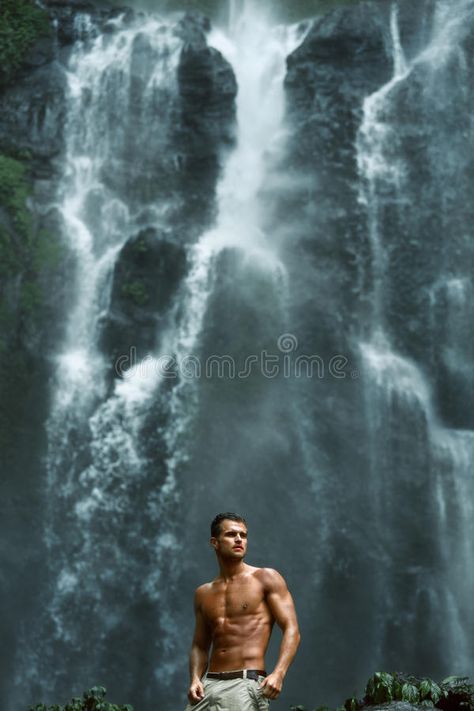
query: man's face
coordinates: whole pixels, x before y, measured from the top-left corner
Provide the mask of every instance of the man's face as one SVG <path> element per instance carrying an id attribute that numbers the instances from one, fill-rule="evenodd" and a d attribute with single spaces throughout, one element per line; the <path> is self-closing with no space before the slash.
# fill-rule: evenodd
<path id="1" fill-rule="evenodd" d="M 211 544 L 219 555 L 229 558 L 243 559 L 246 553 L 247 547 L 247 528 L 243 523 L 225 519 L 221 522 L 219 535 L 215 538 L 211 538 Z"/>

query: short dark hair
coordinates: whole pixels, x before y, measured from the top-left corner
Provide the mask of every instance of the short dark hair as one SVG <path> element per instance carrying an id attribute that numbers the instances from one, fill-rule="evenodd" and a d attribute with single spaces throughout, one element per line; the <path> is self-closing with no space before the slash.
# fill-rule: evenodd
<path id="1" fill-rule="evenodd" d="M 238 514 L 231 512 L 224 512 L 216 515 L 211 524 L 211 537 L 217 538 L 220 533 L 221 525 L 223 520 L 230 520 L 242 523 L 246 526 L 248 526 L 244 518 Z"/>

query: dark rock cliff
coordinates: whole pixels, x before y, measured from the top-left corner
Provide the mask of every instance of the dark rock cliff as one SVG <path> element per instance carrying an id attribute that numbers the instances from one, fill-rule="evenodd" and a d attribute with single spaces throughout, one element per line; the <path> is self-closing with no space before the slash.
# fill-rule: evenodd
<path id="1" fill-rule="evenodd" d="M 121 356 L 130 354 L 130 349 L 134 348 L 134 354 L 139 360 L 158 349 L 157 334 L 163 333 L 166 326 L 165 316 L 171 306 L 178 287 L 186 269 L 186 257 L 182 246 L 159 237 L 155 229 L 147 228 L 129 240 L 122 249 L 115 266 L 110 306 L 102 332 L 101 345 L 111 364 L 116 363 Z"/>

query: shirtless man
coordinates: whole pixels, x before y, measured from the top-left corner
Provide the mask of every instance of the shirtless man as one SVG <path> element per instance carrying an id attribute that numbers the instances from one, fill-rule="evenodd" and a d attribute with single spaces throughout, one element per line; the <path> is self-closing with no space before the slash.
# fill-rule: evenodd
<path id="1" fill-rule="evenodd" d="M 282 575 L 271 569 L 254 567 L 243 562 L 247 547 L 247 529 L 245 521 L 241 516 L 230 512 L 217 515 L 211 525 L 211 546 L 215 549 L 220 572 L 214 580 L 197 588 L 195 595 L 195 629 L 189 664 L 191 681 L 188 693 L 189 703 L 185 711 L 266 711 L 270 699 L 276 699 L 281 691 L 284 677 L 296 653 L 300 638 L 293 601 Z M 269 675 L 265 671 L 264 658 L 275 620 L 283 632 L 278 660 L 274 669 Z M 212 644 L 212 654 L 209 662 L 209 651 Z"/>

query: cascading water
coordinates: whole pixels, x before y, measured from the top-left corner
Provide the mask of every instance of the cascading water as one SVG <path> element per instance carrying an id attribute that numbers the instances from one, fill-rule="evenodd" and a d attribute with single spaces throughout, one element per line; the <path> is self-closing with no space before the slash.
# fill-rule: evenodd
<path id="1" fill-rule="evenodd" d="M 29 700 L 61 701 L 96 682 L 105 684 L 111 696 L 142 711 L 174 709 L 185 702 L 187 654 L 192 633 L 192 589 L 215 575 L 214 559 L 204 549 L 210 519 L 219 510 L 241 510 L 250 523 L 249 563 L 280 568 L 291 585 L 300 615 L 304 644 L 278 705 L 338 703 L 377 668 L 401 668 L 421 674 L 466 673 L 474 656 L 470 601 L 473 547 L 473 424 L 458 392 L 472 384 L 472 276 L 467 269 L 469 220 L 452 218 L 454 199 L 444 175 L 460 187 L 444 95 L 468 117 L 470 63 L 463 44 L 472 26 L 473 0 L 429 3 L 417 29 L 402 0 L 387 15 L 385 4 L 346 6 L 311 26 L 275 27 L 263 3 L 231 1 L 228 27 L 209 30 L 200 17 L 117 16 L 102 31 L 89 13 L 76 14 L 76 42 L 66 69 L 69 89 L 64 171 L 57 198 L 74 270 L 65 339 L 58 350 L 49 421 L 44 530 L 48 555 L 42 619 L 26 626 L 18 654 L 15 711 L 27 685 Z M 307 378 L 294 375 L 296 350 L 324 359 L 324 374 Z M 327 371 L 330 356 L 351 356 L 351 379 Z M 237 83 L 236 115 L 219 105 L 220 91 L 233 106 L 235 89 L 230 64 Z"/>
<path id="2" fill-rule="evenodd" d="M 363 119 L 358 138 L 358 166 L 362 179 L 360 201 L 367 207 L 369 236 L 373 257 L 373 321 L 376 329 L 382 329 L 383 310 L 382 297 L 385 262 L 384 248 L 382 244 L 378 221 L 377 191 L 382 183 L 398 186 L 403 168 L 396 156 L 386 154 L 395 139 L 392 127 L 388 126 L 383 119 L 384 104 L 393 87 L 404 80 L 409 71 L 407 67 L 401 46 L 397 20 L 397 7 L 393 4 L 391 13 L 390 28 L 391 32 L 394 74 L 390 82 L 372 95 L 365 99 L 363 109 Z"/>
<path id="3" fill-rule="evenodd" d="M 114 649 L 119 639 L 139 640 L 143 623 L 150 638 L 138 646 L 155 668 L 154 677 L 145 682 L 139 660 L 115 672 L 145 702 L 151 703 L 159 687 L 165 699 L 177 694 L 173 680 L 185 663 L 179 632 L 172 613 L 178 573 L 177 508 L 183 495 L 182 471 L 188 460 L 187 443 L 197 405 L 199 383 L 185 372 L 195 361 L 209 297 L 213 289 L 219 255 L 228 252 L 242 253 L 244 263 L 253 263 L 270 287 L 277 311 L 284 317 L 281 291 L 286 272 L 261 225 L 259 192 L 264 186 L 268 156 L 277 151 L 283 134 L 285 58 L 303 38 L 297 27 L 273 29 L 250 5 L 233 11 L 229 30 L 214 31 L 209 40 L 234 66 L 239 86 L 236 146 L 228 158 L 217 191 L 216 222 L 188 251 L 188 272 L 158 340 L 159 349 L 131 367 L 111 385 L 101 345 L 101 324 L 109 312 L 114 269 L 127 238 L 145 227 L 166 225 L 170 199 L 156 194 L 153 202 L 142 197 L 133 186 L 133 179 L 142 180 L 150 161 L 149 146 L 156 146 L 156 130 L 165 138 L 173 118 L 172 104 L 182 43 L 171 25 L 149 15 L 127 27 L 116 19 L 114 34 L 100 35 L 85 14 L 75 19 L 84 41 L 78 42 L 67 69 L 70 89 L 64 188 L 58 202 L 76 262 L 75 303 L 70 314 L 65 343 L 58 357 L 53 407 L 48 426 L 49 440 L 46 532 L 52 586 L 41 630 L 52 638 L 37 655 L 28 655 L 31 688 L 42 689 L 42 676 L 58 692 L 125 663 L 122 651 Z M 179 372 L 171 391 L 162 366 L 172 357 Z M 154 461 L 148 441 L 150 429 L 155 428 L 154 443 L 160 447 L 161 462 Z M 83 647 L 86 638 L 89 650 L 84 660 Z M 59 655 L 66 664 L 54 664 Z M 137 614 L 145 616 L 137 627 Z"/>
<path id="4" fill-rule="evenodd" d="M 440 4 L 436 7 L 431 38 L 427 46 L 408 63 L 404 57 L 398 28 L 396 4 L 392 5 L 391 24 L 394 74 L 390 81 L 364 101 L 362 123 L 358 134 L 357 155 L 361 184 L 361 201 L 367 210 L 368 230 L 372 253 L 373 309 L 369 340 L 360 344 L 363 365 L 373 498 L 372 516 L 386 557 L 378 576 L 377 615 L 381 628 L 393 624 L 416 624 L 423 638 L 443 644 L 456 668 L 467 672 L 467 660 L 472 657 L 469 628 L 465 623 L 468 617 L 467 590 L 473 583 L 470 575 L 466 588 L 460 570 L 470 570 L 472 557 L 469 541 L 474 533 L 469 505 L 465 506 L 462 500 L 471 501 L 468 467 L 472 465 L 474 437 L 472 432 L 451 430 L 440 424 L 426 372 L 413 360 L 398 352 L 390 334 L 391 325 L 387 305 L 391 276 L 389 251 L 394 246 L 384 243 L 389 208 L 411 201 L 406 182 L 407 158 L 400 149 L 399 128 L 393 109 L 400 90 L 414 72 L 426 70 L 432 83 L 456 50 L 473 3 Z M 392 536 L 401 513 L 411 497 L 424 496 L 424 513 L 405 541 L 408 525 L 400 537 Z M 390 656 L 387 646 L 395 636 L 388 631 L 379 636 L 374 658 Z M 435 526 L 439 550 L 431 549 L 428 563 L 425 526 Z M 467 284 L 464 279 L 448 279 L 443 275 L 441 288 L 451 294 L 450 284 Z M 435 620 L 449 620 L 445 629 L 435 629 Z M 453 575 L 456 595 L 446 579 Z M 411 647 L 419 658 L 423 653 L 417 645 Z M 435 301 L 439 283 L 432 291 L 431 302 Z M 453 335 L 452 343 L 459 343 L 459 334 Z M 404 586 L 396 584 L 404 577 Z M 457 314 L 463 308 L 458 303 Z"/>
<path id="5" fill-rule="evenodd" d="M 70 315 L 65 342 L 58 356 L 54 398 L 48 428 L 49 438 L 46 535 L 51 583 L 42 631 L 52 639 L 29 664 L 28 675 L 39 689 L 45 665 L 60 690 L 62 679 L 84 667 L 102 669 L 115 631 L 141 604 L 143 613 L 152 600 L 157 603 L 157 582 L 162 566 L 154 565 L 173 546 L 172 538 L 153 532 L 162 513 L 147 491 L 155 492 L 162 483 L 159 473 L 151 471 L 142 443 L 154 382 L 149 378 L 141 388 L 122 380 L 111 393 L 105 359 L 100 349 L 100 322 L 109 307 L 115 261 L 126 240 L 144 225 L 162 225 L 171 200 L 142 201 L 134 184 L 151 164 L 149 148 L 157 149 L 170 131 L 172 103 L 176 90 L 176 73 L 182 44 L 172 25 L 149 16 L 129 28 L 116 21 L 117 32 L 107 35 L 99 34 L 86 14 L 75 19 L 85 40 L 78 42 L 68 67 L 69 97 L 65 175 L 58 203 L 75 260 L 75 302 Z M 92 631 L 86 635 L 93 650 L 86 664 L 81 650 L 86 626 Z M 70 668 L 54 663 L 59 654 L 69 661 Z M 169 495 L 163 487 L 159 501 Z M 138 683 L 139 670 L 131 672 Z"/>

